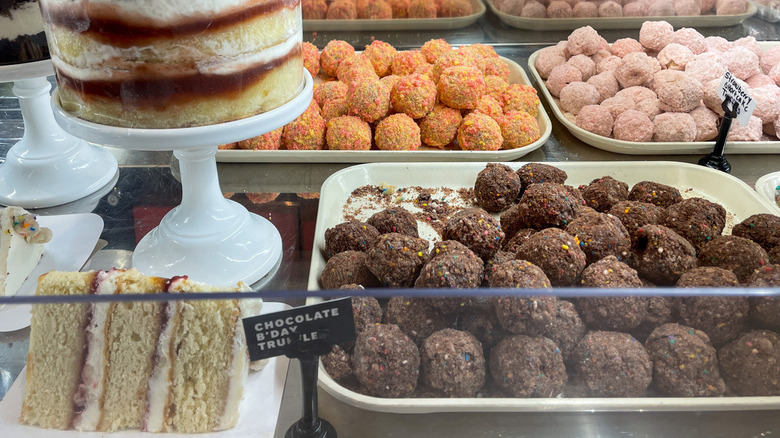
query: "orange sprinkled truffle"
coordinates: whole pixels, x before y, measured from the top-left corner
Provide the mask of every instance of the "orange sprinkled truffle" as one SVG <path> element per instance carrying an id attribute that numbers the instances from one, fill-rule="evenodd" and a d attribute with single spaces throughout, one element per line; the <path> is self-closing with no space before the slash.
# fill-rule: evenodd
<path id="1" fill-rule="evenodd" d="M 499 58 L 489 57 L 491 58 L 482 58 L 476 61 L 479 69 L 485 76 L 491 75 L 495 75 L 507 80 L 510 74 L 508 66 Z"/>
<path id="2" fill-rule="evenodd" d="M 319 106 L 313 101 L 304 113 L 292 122 L 285 126 L 282 135 L 282 145 L 289 150 L 311 150 L 322 149 L 325 142 L 324 138 L 325 132 L 325 121 L 320 114 Z"/>
<path id="3" fill-rule="evenodd" d="M 469 0 L 441 0 L 441 5 L 438 12 L 438 16 L 443 17 L 460 17 L 470 15 L 472 12 L 472 8 Z"/>
<path id="4" fill-rule="evenodd" d="M 236 142 L 232 143 L 222 144 L 218 146 L 218 150 L 233 150 L 238 148 Z"/>
<path id="5" fill-rule="evenodd" d="M 476 67 L 451 67 L 443 71 L 438 84 L 438 91 L 441 102 L 451 107 L 458 109 L 474 109 L 479 99 L 485 92 L 485 82 L 482 74 Z"/>
<path id="6" fill-rule="evenodd" d="M 370 150 L 371 146 L 371 128 L 366 122 L 356 117 L 348 116 L 341 116 L 330 120 L 327 124 L 327 134 L 326 136 L 328 148 L 332 150 Z"/>
<path id="7" fill-rule="evenodd" d="M 271 202 L 275 200 L 281 193 L 246 193 L 247 198 L 254 204 L 262 204 Z"/>
<path id="8" fill-rule="evenodd" d="M 337 70 L 337 76 L 340 81 L 348 85 L 357 80 L 367 80 L 378 79 L 372 63 L 368 57 L 362 54 L 354 54 L 342 60 Z"/>
<path id="9" fill-rule="evenodd" d="M 337 99 L 326 101 L 324 106 L 322 108 L 322 115 L 326 122 L 327 122 L 334 118 L 341 116 L 348 115 L 348 106 L 347 102 L 345 98 Z"/>
<path id="10" fill-rule="evenodd" d="M 391 91 L 391 100 L 394 111 L 406 114 L 414 119 L 420 118 L 424 116 L 433 109 L 436 99 L 436 84 L 426 76 L 418 74 L 411 74 L 400 78 Z"/>
<path id="11" fill-rule="evenodd" d="M 374 122 L 388 116 L 390 109 L 390 90 L 377 79 L 354 82 L 353 83 L 347 96 L 347 103 L 349 110 L 349 115 L 356 116 L 367 122 Z"/>
<path id="12" fill-rule="evenodd" d="M 303 19 L 311 20 L 320 19 L 325 19 L 327 10 L 327 4 L 325 0 L 302 0 L 301 4 L 302 16 Z"/>
<path id="13" fill-rule="evenodd" d="M 504 141 L 503 146 L 504 149 L 514 149 L 528 145 L 536 141 L 540 138 L 540 130 L 536 118 L 523 111 L 508 111 L 500 121 L 499 123 Z"/>
<path id="14" fill-rule="evenodd" d="M 487 95 L 483 95 L 479 100 L 474 110 L 475 112 L 479 112 L 483 114 L 487 115 L 498 121 L 502 117 L 504 113 L 500 102 L 494 98 Z"/>
<path id="15" fill-rule="evenodd" d="M 391 90 L 400 79 L 400 76 L 396 75 L 389 75 L 380 79 L 380 82 Z"/>
<path id="16" fill-rule="evenodd" d="M 421 140 L 427 145 L 442 148 L 454 141 L 462 119 L 460 111 L 443 105 L 437 104 L 430 113 L 420 120 Z"/>
<path id="17" fill-rule="evenodd" d="M 382 0 L 367 0 L 357 3 L 357 10 L 358 18 L 363 19 L 392 19 L 392 9 L 386 1 Z"/>
<path id="18" fill-rule="evenodd" d="M 357 12 L 355 4 L 352 0 L 336 0 L 329 4 L 327 12 L 326 18 L 330 20 L 339 19 L 344 19 L 349 20 L 357 18 Z"/>
<path id="19" fill-rule="evenodd" d="M 391 63 L 392 74 L 401 76 L 411 74 L 421 65 L 426 63 L 424 56 L 418 51 L 410 50 L 412 51 L 406 51 L 398 52 Z"/>
<path id="20" fill-rule="evenodd" d="M 481 44 L 471 44 L 471 45 L 460 47 L 458 51 L 470 57 L 476 61 L 476 60 L 484 58 L 498 58 L 499 56 L 495 51 L 493 47 L 489 45 Z"/>
<path id="21" fill-rule="evenodd" d="M 432 72 L 433 76 L 431 79 L 438 83 L 441 75 L 447 68 L 459 66 L 465 66 L 477 68 L 475 60 L 458 51 L 453 50 L 440 56 L 434 64 L 434 67 Z"/>
<path id="22" fill-rule="evenodd" d="M 485 94 L 489 95 L 494 98 L 500 102 L 502 102 L 502 95 L 504 91 L 508 88 L 509 84 L 505 79 L 498 76 L 492 75 L 485 75 L 484 78 L 486 86 Z"/>
<path id="23" fill-rule="evenodd" d="M 335 77 L 337 73 L 338 65 L 345 59 L 355 53 L 354 47 L 342 40 L 331 40 L 322 51 L 320 58 L 320 64 L 321 68 L 327 75 Z"/>
<path id="24" fill-rule="evenodd" d="M 308 70 L 312 77 L 316 77 L 320 69 L 320 58 L 319 51 L 316 46 L 308 42 L 303 42 L 302 46 L 302 50 L 304 67 Z"/>
<path id="25" fill-rule="evenodd" d="M 278 150 L 281 146 L 281 139 L 284 128 L 280 128 L 259 136 L 237 142 L 237 146 L 239 149 L 254 150 Z"/>
<path id="26" fill-rule="evenodd" d="M 420 129 L 413 119 L 405 114 L 393 114 L 380 121 L 376 127 L 375 140 L 377 147 L 381 150 L 416 150 L 421 146 L 420 133 Z"/>
<path id="27" fill-rule="evenodd" d="M 428 63 L 426 63 L 418 66 L 414 73 L 423 75 L 429 78 L 432 78 L 433 74 L 432 75 L 433 69 L 433 65 Z"/>
<path id="28" fill-rule="evenodd" d="M 339 81 L 330 81 L 326 82 L 323 82 L 315 86 L 313 94 L 314 101 L 321 107 L 329 100 L 342 98 L 346 98 L 348 87 L 346 84 Z"/>
<path id="29" fill-rule="evenodd" d="M 434 2 L 430 0 L 410 0 L 408 14 L 408 18 L 436 18 L 437 14 L 437 8 Z"/>
<path id="30" fill-rule="evenodd" d="M 514 111 L 525 111 L 535 118 L 538 114 L 538 107 L 540 103 L 536 90 L 532 86 L 517 84 L 512 84 L 503 92 L 501 96 L 505 112 Z"/>
<path id="31" fill-rule="evenodd" d="M 408 18 L 408 12 L 410 4 L 410 0 L 389 0 L 388 2 L 391 7 L 392 13 L 393 18 Z"/>
<path id="32" fill-rule="evenodd" d="M 490 117 L 481 113 L 476 112 L 472 112 L 465 117 L 457 132 L 457 138 L 459 146 L 464 150 L 471 150 L 492 151 L 499 150 L 503 142 L 503 138 L 501 134 L 501 129 L 497 122 Z"/>
<path id="33" fill-rule="evenodd" d="M 428 63 L 434 64 L 440 56 L 453 50 L 450 44 L 443 39 L 432 39 L 423 44 L 420 51 L 423 55 Z"/>
<path id="34" fill-rule="evenodd" d="M 387 43 L 379 40 L 374 40 L 371 44 L 366 46 L 363 53 L 371 62 L 376 73 L 380 77 L 388 76 L 391 72 L 391 65 L 393 60 L 397 53 L 397 51 L 394 47 Z"/>

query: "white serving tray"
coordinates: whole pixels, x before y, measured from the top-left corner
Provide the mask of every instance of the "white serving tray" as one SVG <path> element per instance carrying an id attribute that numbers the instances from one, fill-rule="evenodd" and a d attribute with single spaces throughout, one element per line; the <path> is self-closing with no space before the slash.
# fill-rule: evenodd
<path id="1" fill-rule="evenodd" d="M 367 410 L 397 413 L 462 412 L 494 412 L 498 411 L 529 412 L 555 411 L 562 412 L 623 411 L 676 411 L 759 410 L 780 409 L 780 397 L 757 397 L 685 398 L 673 397 L 619 398 L 453 398 L 398 398 L 390 399 L 367 396 L 352 391 L 335 382 L 323 371 L 320 375 L 320 385 L 333 396 L 343 402 Z M 777 213 L 772 204 L 739 179 L 723 172 L 687 163 L 651 161 L 647 162 L 563 162 L 547 163 L 568 172 L 567 184 L 575 186 L 588 183 L 594 179 L 608 175 L 632 185 L 643 180 L 650 180 L 677 187 L 685 197 L 699 196 L 718 202 L 729 211 L 727 229 L 756 213 Z M 486 165 L 479 163 L 384 163 L 353 166 L 335 173 L 325 181 L 322 187 L 317 218 L 308 286 L 309 291 L 319 290 L 318 278 L 326 262 L 323 254 L 325 230 L 344 221 L 345 203 L 354 189 L 366 185 L 387 185 L 401 187 L 420 186 L 426 188 L 446 187 L 451 189 L 472 188 L 477 175 Z M 514 169 L 521 167 L 524 163 L 504 163 Z M 367 211 L 357 219 L 365 220 L 373 211 Z M 306 304 L 319 302 L 319 298 L 310 298 Z"/>
<path id="2" fill-rule="evenodd" d="M 693 27 L 698 28 L 731 26 L 739 24 L 757 12 L 756 6 L 752 2 L 748 2 L 746 12 L 742 14 L 730 15 L 673 16 L 657 17 L 603 17 L 581 18 L 565 18 L 561 19 L 549 18 L 531 18 L 516 16 L 499 11 L 494 5 L 492 0 L 486 0 L 491 9 L 499 18 L 504 23 L 509 26 L 526 30 L 546 31 L 555 30 L 572 30 L 588 25 L 598 30 L 607 29 L 639 29 L 645 21 L 662 20 L 669 22 L 674 28 L 685 27 Z"/>
<path id="3" fill-rule="evenodd" d="M 541 137 L 535 142 L 517 149 L 492 151 L 468 151 L 452 149 L 441 149 L 424 146 L 415 151 L 386 151 L 380 150 L 358 151 L 328 150 L 312 150 L 308 151 L 286 150 L 263 151 L 245 150 L 218 150 L 216 156 L 217 162 L 283 162 L 358 163 L 381 162 L 409 162 L 418 161 L 422 162 L 441 161 L 508 161 L 517 159 L 543 146 L 551 135 L 552 129 L 552 123 L 541 102 L 538 109 L 537 121 L 540 129 Z M 523 68 L 512 60 L 501 57 L 510 70 L 509 83 L 514 84 L 532 85 Z"/>
<path id="4" fill-rule="evenodd" d="M 169 433 L 157 435 L 169 438 L 183 438 L 195 436 L 201 438 L 272 438 L 275 432 L 290 359 L 284 356 L 271 358 L 264 368 L 258 372 L 250 371 L 245 387 L 245 395 L 240 408 L 239 421 L 235 427 L 226 431 L 198 434 Z M 102 437 L 133 438 L 156 436 L 139 430 L 128 430 L 111 433 L 97 432 L 81 432 L 74 430 L 51 430 L 20 424 L 18 420 L 24 395 L 26 366 L 0 403 L 0 436 L 10 438 L 22 437 L 27 438 L 98 438 Z M 276 312 L 289 309 L 289 305 L 282 303 L 264 302 L 261 314 Z"/>
<path id="5" fill-rule="evenodd" d="M 715 142 L 633 142 L 620 140 L 595 134 L 581 128 L 565 117 L 563 112 L 558 106 L 535 67 L 535 62 L 540 50 L 533 53 L 529 58 L 529 69 L 536 84 L 536 88 L 547 102 L 556 118 L 577 138 L 589 145 L 611 152 L 632 155 L 658 155 L 681 154 L 706 154 L 712 152 Z M 780 141 L 731 141 L 726 144 L 725 153 L 730 154 L 780 154 Z M 760 42 L 761 48 L 765 50 L 780 44 L 780 42 Z"/>
<path id="6" fill-rule="evenodd" d="M 769 202 L 774 204 L 777 210 L 776 214 L 780 215 L 780 200 L 777 199 L 777 188 L 780 187 L 780 171 L 777 171 L 764 175 L 758 179 L 755 185 L 755 190 L 769 201 Z"/>
<path id="7" fill-rule="evenodd" d="M 472 14 L 460 17 L 387 19 L 359 19 L 349 20 L 345 19 L 327 20 L 303 20 L 303 31 L 398 31 L 421 30 L 448 30 L 466 27 L 476 22 L 487 11 L 481 0 L 470 0 L 472 7 Z"/>

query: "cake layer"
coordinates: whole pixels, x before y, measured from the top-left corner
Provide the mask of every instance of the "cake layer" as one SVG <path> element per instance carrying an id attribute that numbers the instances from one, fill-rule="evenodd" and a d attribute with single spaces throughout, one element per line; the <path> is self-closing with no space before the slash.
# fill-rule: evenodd
<path id="1" fill-rule="evenodd" d="M 252 66 L 240 73 L 230 74 L 199 74 L 178 78 L 120 81 L 82 81 L 72 78 L 56 67 L 60 101 L 65 109 L 81 118 L 98 123 L 129 127 L 168 128 L 206 125 L 241 119 L 279 107 L 297 95 L 302 84 L 303 66 L 300 46 L 296 46 L 287 56 L 271 62 Z"/>

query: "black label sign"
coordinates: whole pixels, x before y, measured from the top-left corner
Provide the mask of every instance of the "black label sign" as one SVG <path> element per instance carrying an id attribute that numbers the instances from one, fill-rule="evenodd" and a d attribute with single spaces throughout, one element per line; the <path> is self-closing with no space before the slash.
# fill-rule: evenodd
<path id="1" fill-rule="evenodd" d="M 289 310 L 242 319 L 246 336 L 250 359 L 251 361 L 282 355 L 295 358 L 305 355 L 321 355 L 330 352 L 332 344 L 354 341 L 355 335 L 351 298 L 342 298 L 313 305 L 294 308 Z"/>

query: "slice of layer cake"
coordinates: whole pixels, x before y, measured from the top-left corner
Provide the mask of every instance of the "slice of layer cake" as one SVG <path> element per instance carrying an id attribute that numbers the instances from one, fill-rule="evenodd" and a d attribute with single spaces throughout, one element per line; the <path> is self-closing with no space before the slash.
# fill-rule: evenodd
<path id="1" fill-rule="evenodd" d="M 71 306 L 66 314 L 62 305 L 34 305 L 30 350 L 28 357 L 27 387 L 20 422 L 50 428 L 107 431 L 138 429 L 160 432 L 205 432 L 230 428 L 236 424 L 248 367 L 248 356 L 240 316 L 242 312 L 238 300 L 98 303 Z M 51 272 L 41 277 L 37 293 L 46 295 L 214 292 L 229 290 L 249 290 L 243 284 L 230 288 L 219 288 L 192 281 L 185 277 L 170 279 L 144 276 L 134 269 L 92 273 L 71 273 Z M 67 360 L 57 360 L 49 354 L 50 341 L 62 345 L 61 356 Z M 67 327 L 67 334 L 54 331 L 57 327 Z M 54 392 L 58 401 L 52 404 L 50 397 Z"/>
<path id="2" fill-rule="evenodd" d="M 52 234 L 50 229 L 39 227 L 35 216 L 20 207 L 8 206 L 0 212 L 0 271 L 0 296 L 10 296 L 15 294 L 41 259 L 44 251 L 44 244 L 51 240 Z"/>

